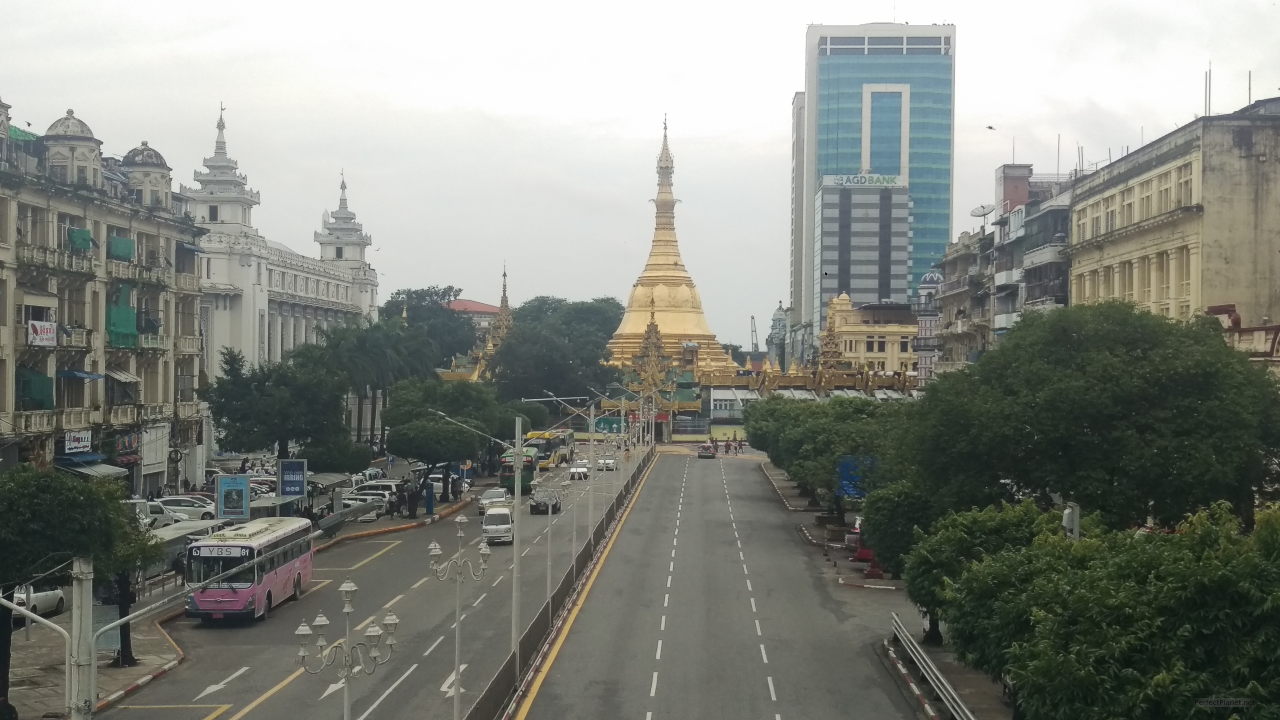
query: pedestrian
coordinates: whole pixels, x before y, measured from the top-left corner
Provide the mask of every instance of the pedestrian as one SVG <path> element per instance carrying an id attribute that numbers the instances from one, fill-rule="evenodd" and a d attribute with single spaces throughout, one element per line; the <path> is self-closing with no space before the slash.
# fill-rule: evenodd
<path id="1" fill-rule="evenodd" d="M 416 519 L 418 510 L 418 505 L 420 501 L 420 490 L 415 486 L 409 493 L 407 498 L 408 502 L 408 519 Z"/>
<path id="2" fill-rule="evenodd" d="M 395 455 L 388 453 L 387 458 L 388 468 L 393 468 L 395 464 Z"/>
<path id="3" fill-rule="evenodd" d="M 402 488 L 396 492 L 396 501 L 398 512 L 403 512 L 407 511 L 408 497 L 405 490 Z"/>
<path id="4" fill-rule="evenodd" d="M 244 457 L 241 462 L 239 470 L 239 474 L 244 474 L 248 472 L 249 464 L 249 459 L 246 457 Z"/>

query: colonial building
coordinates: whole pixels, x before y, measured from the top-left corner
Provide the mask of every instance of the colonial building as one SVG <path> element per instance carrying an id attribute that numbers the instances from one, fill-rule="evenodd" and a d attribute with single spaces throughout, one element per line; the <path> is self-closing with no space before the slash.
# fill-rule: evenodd
<path id="1" fill-rule="evenodd" d="M 202 480 L 205 455 L 198 390 L 203 372 L 199 312 L 198 243 L 203 233 L 186 212 L 185 197 L 171 190 L 171 171 L 161 153 L 144 141 L 120 158 L 108 157 L 87 123 L 69 110 L 40 137 L 11 126 L 8 106 L 0 102 L 0 429 L 3 465 L 21 462 L 58 466 L 86 476 L 121 478 L 131 492 L 140 494 Z"/>
<path id="2" fill-rule="evenodd" d="M 938 333 L 940 313 L 936 297 L 943 278 L 941 274 L 931 270 L 920 278 L 917 297 L 911 305 L 917 320 L 917 335 L 911 343 L 916 355 L 917 386 L 923 387 L 931 381 L 934 375 L 934 366 L 941 349 Z"/>
<path id="3" fill-rule="evenodd" d="M 882 371 L 907 373 L 916 371 L 916 357 L 913 343 L 918 333 L 918 323 L 910 305 L 902 303 L 872 303 L 855 307 L 850 297 L 845 293 L 829 301 L 826 313 L 828 331 L 836 340 L 840 360 L 847 363 L 847 368 L 858 371 Z"/>
<path id="4" fill-rule="evenodd" d="M 688 271 L 683 264 L 678 246 L 675 227 L 675 199 L 672 190 L 674 162 L 669 149 L 665 124 L 663 140 L 657 165 L 658 187 L 654 235 L 646 265 L 633 286 L 624 316 L 608 345 L 612 363 L 626 368 L 640 352 L 651 318 L 661 332 L 666 357 L 688 361 L 691 355 L 694 366 L 704 369 L 731 366 L 732 361 L 709 328 L 701 304 L 700 296 Z"/>
<path id="5" fill-rule="evenodd" d="M 206 340 L 203 348 L 204 362 L 214 376 L 221 374 L 220 357 L 223 347 L 239 350 L 250 363 L 278 362 L 293 348 L 318 341 L 321 332 L 336 325 L 377 320 L 377 275 L 364 254 L 373 241 L 348 205 L 346 178 L 340 180 L 338 210 L 323 213 L 321 227 L 312 237 L 320 247 L 320 258 L 306 257 L 283 244 L 264 238 L 252 224 L 253 209 L 260 204 L 260 192 L 248 187 L 247 178 L 227 152 L 224 119 L 220 113 L 213 156 L 203 159 L 204 170 L 193 173 L 198 187 L 181 186 L 197 226 L 205 232 L 200 241 L 199 282 L 204 295 L 199 322 Z M 351 428 L 370 428 L 374 403 L 349 403 L 352 412 L 363 406 L 366 418 L 349 418 Z"/>
<path id="6" fill-rule="evenodd" d="M 1119 159 L 1074 184 L 1069 252 L 1071 265 L 1070 296 L 1072 304 L 1114 299 L 1127 300 L 1160 315 L 1184 319 L 1212 307 L 1233 306 L 1245 326 L 1265 326 L 1280 315 L 1280 298 L 1274 290 L 1280 282 L 1280 204 L 1274 191 L 1280 179 L 1280 98 L 1270 98 L 1225 115 L 1201 117 Z"/>

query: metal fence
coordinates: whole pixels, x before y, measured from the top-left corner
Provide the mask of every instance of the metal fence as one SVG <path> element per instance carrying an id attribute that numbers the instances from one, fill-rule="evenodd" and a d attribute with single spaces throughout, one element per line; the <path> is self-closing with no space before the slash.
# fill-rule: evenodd
<path id="1" fill-rule="evenodd" d="M 554 631 L 563 618 L 567 605 L 575 598 L 577 588 L 598 552 L 615 520 L 636 488 L 639 478 L 654 460 L 655 453 L 651 450 L 641 461 L 606 510 L 605 515 L 594 528 L 590 537 L 576 555 L 573 567 L 567 569 L 552 593 L 549 603 L 544 602 L 519 640 L 521 666 L 517 672 L 514 655 L 509 655 L 467 712 L 467 720 L 496 720 L 504 715 L 514 700 L 522 680 L 542 663 L 544 654 Z"/>
<path id="2" fill-rule="evenodd" d="M 946 708 L 951 720 L 975 720 L 975 716 L 970 712 L 958 695 L 904 625 L 896 612 L 891 612 L 895 644 L 902 648 L 912 660 L 919 678 L 931 692 L 934 699 L 940 701 Z"/>

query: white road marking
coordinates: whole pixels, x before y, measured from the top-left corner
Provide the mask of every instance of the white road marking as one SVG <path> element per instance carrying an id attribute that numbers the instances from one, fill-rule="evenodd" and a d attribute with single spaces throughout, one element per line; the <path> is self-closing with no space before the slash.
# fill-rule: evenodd
<path id="1" fill-rule="evenodd" d="M 673 572 L 674 568 L 674 562 L 672 561 L 673 562 L 669 562 L 669 573 Z"/>
<path id="2" fill-rule="evenodd" d="M 664 594 L 664 608 L 668 607 L 669 601 L 669 594 Z"/>
<path id="3" fill-rule="evenodd" d="M 469 666 L 464 663 L 460 665 L 457 673 L 451 672 L 440 687 L 440 691 L 446 693 L 446 697 L 452 697 L 456 689 L 464 693 L 466 689 L 461 687 L 459 682 L 455 684 L 455 675 L 459 675 Z"/>
<path id="4" fill-rule="evenodd" d="M 759 644 L 760 651 L 764 664 L 768 664 L 768 660 L 764 644 Z"/>
<path id="5" fill-rule="evenodd" d="M 660 629 L 660 631 L 665 631 L 666 621 L 666 616 L 665 614 L 661 616 Z"/>
<path id="6" fill-rule="evenodd" d="M 418 581 L 411 586 L 411 589 L 417 589 L 423 584 L 427 582 L 429 578 L 428 577 L 424 577 Z"/>
<path id="7" fill-rule="evenodd" d="M 749 573 L 747 567 L 745 563 L 743 563 L 742 568 L 743 566 L 744 575 L 748 575 Z"/>
<path id="8" fill-rule="evenodd" d="M 678 536 L 679 528 L 677 527 L 674 532 L 674 536 Z"/>
<path id="9" fill-rule="evenodd" d="M 756 603 L 754 597 L 751 597 L 750 600 L 752 611 L 754 613 L 758 612 L 756 605 Z"/>
<path id="10" fill-rule="evenodd" d="M 760 624 L 758 619 L 755 619 L 755 627 L 757 634 L 757 636 L 762 636 L 762 634 Z"/>
<path id="11" fill-rule="evenodd" d="M 466 616 L 468 616 L 464 612 L 459 618 L 459 620 L 454 622 L 450 627 L 451 629 L 456 627 L 458 623 L 458 621 L 465 620 Z"/>
<path id="12" fill-rule="evenodd" d="M 776 702 L 776 695 L 774 687 L 773 680 L 771 676 L 767 676 L 767 680 L 769 689 L 770 696 L 772 701 Z M 775 717 L 780 719 L 780 715 L 776 715 Z"/>
<path id="13" fill-rule="evenodd" d="M 251 669 L 250 667 L 242 667 L 219 683 L 209 686 L 194 699 L 198 700 L 203 697 L 218 690 L 222 689 L 228 684 L 238 677 Z"/>
<path id="14" fill-rule="evenodd" d="M 745 560 L 742 550 L 739 551 L 740 560 Z"/>
<path id="15" fill-rule="evenodd" d="M 671 556 L 673 559 L 676 555 L 676 551 L 674 548 L 671 552 Z"/>
<path id="16" fill-rule="evenodd" d="M 667 579 L 666 587 L 670 589 L 672 581 L 672 577 L 670 574 Z"/>
<path id="17" fill-rule="evenodd" d="M 413 672 L 419 665 L 415 663 L 401 676 L 384 691 L 378 698 L 363 714 L 359 716 L 358 720 L 366 720 L 380 704 L 384 700 L 389 696 L 391 692 Z"/>
<path id="18" fill-rule="evenodd" d="M 736 540 L 735 542 L 736 542 L 739 549 L 741 549 L 741 544 L 740 540 Z"/>
<path id="19" fill-rule="evenodd" d="M 526 548 L 526 549 L 522 551 L 521 555 L 522 557 L 528 554 L 530 548 Z"/>
<path id="20" fill-rule="evenodd" d="M 467 544 L 471 545 L 475 545 L 482 539 L 481 537 L 477 537 L 469 543 Z"/>
<path id="21" fill-rule="evenodd" d="M 495 587 L 500 583 L 502 579 L 504 579 L 505 575 L 502 575 L 497 578 L 494 582 L 491 587 Z"/>
<path id="22" fill-rule="evenodd" d="M 656 651 L 655 660 L 661 660 L 662 648 L 662 641 L 660 638 L 657 643 L 657 647 Z"/>
<path id="23" fill-rule="evenodd" d="M 650 711 L 646 713 L 646 720 L 652 720 L 652 712 Z"/>
<path id="24" fill-rule="evenodd" d="M 674 538 L 673 536 L 673 546 L 678 546 L 678 538 Z"/>
<path id="25" fill-rule="evenodd" d="M 658 672 L 654 671 L 652 675 L 650 694 L 650 697 L 654 697 L 656 694 L 656 690 L 658 678 Z"/>
<path id="26" fill-rule="evenodd" d="M 487 596 L 487 593 L 482 593 L 472 605 L 474 607 L 478 606 L 483 599 Z"/>
<path id="27" fill-rule="evenodd" d="M 390 608 L 390 606 L 394 604 L 404 597 L 404 595 L 400 594 L 390 600 L 382 606 L 382 609 L 386 609 Z"/>
<path id="28" fill-rule="evenodd" d="M 423 654 L 423 658 L 427 656 L 444 640 L 444 636 L 440 636 Z"/>
<path id="29" fill-rule="evenodd" d="M 322 700 L 331 694 L 335 691 L 343 687 L 345 681 L 341 680 L 337 682 L 330 684 L 322 695 L 320 699 Z"/>
<path id="30" fill-rule="evenodd" d="M 746 579 L 748 580 L 746 582 L 748 591 L 751 592 L 753 591 L 752 586 L 750 579 Z"/>

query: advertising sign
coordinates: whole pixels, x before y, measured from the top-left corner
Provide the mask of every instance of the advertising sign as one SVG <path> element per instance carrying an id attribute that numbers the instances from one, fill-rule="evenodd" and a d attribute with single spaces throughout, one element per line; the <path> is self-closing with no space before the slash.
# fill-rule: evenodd
<path id="1" fill-rule="evenodd" d="M 92 439 L 92 430 L 78 430 L 76 431 L 66 431 L 64 435 L 64 452 L 68 454 L 72 453 L 87 452 L 91 451 Z"/>
<path id="2" fill-rule="evenodd" d="M 905 187 L 900 175 L 888 175 L 865 173 L 854 175 L 823 175 L 822 184 L 828 186 L 898 187 Z"/>
<path id="3" fill-rule="evenodd" d="M 56 347 L 57 343 L 57 323 L 32 320 L 27 321 L 27 322 L 27 343 L 29 346 L 48 347 Z"/>
<path id="4" fill-rule="evenodd" d="M 249 485 L 249 475 L 220 475 L 216 477 L 215 491 L 217 519 L 248 520 L 250 516 L 250 505 L 251 499 Z"/>
<path id="5" fill-rule="evenodd" d="M 306 495 L 307 460 L 303 459 L 279 459 L 277 463 L 280 495 L 286 497 Z"/>

